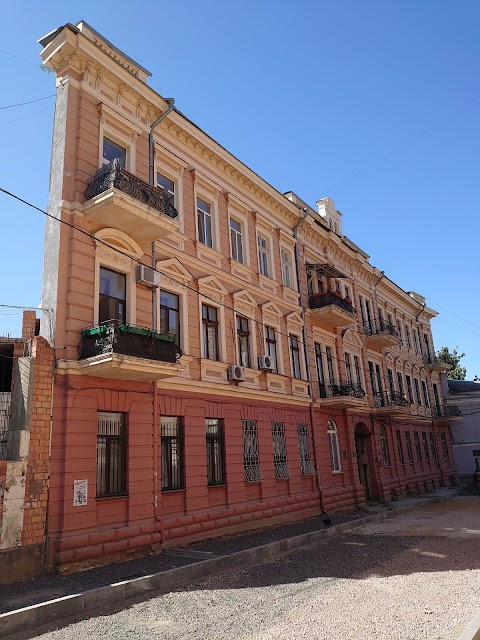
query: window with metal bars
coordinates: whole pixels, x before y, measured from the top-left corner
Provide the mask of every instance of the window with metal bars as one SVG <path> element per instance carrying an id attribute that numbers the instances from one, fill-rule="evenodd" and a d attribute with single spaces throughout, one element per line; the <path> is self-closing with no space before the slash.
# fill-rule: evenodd
<path id="1" fill-rule="evenodd" d="M 327 424 L 327 432 L 329 439 L 330 446 L 331 460 L 332 471 L 340 471 L 341 469 L 339 444 L 338 431 L 336 423 L 332 420 L 329 420 Z"/>
<path id="2" fill-rule="evenodd" d="M 383 461 L 384 466 L 390 466 L 391 462 L 390 461 L 390 457 L 387 434 L 385 427 L 381 424 L 380 431 L 380 437 L 382 453 Z"/>
<path id="3" fill-rule="evenodd" d="M 433 457 L 434 460 L 437 461 L 437 455 L 435 439 L 433 432 L 429 434 L 430 438 L 430 444 Z"/>
<path id="4" fill-rule="evenodd" d="M 413 456 L 413 452 L 410 432 L 406 432 L 405 434 L 407 451 L 407 455 L 409 463 L 413 463 L 414 461 Z"/>
<path id="5" fill-rule="evenodd" d="M 448 446 L 445 433 L 440 433 L 441 446 L 442 448 L 443 457 L 445 460 L 449 460 L 449 455 Z"/>
<path id="6" fill-rule="evenodd" d="M 419 436 L 418 432 L 414 432 L 414 437 L 416 453 L 418 462 L 422 462 L 422 454 L 420 444 Z"/>
<path id="7" fill-rule="evenodd" d="M 257 424 L 255 420 L 242 420 L 243 436 L 244 479 L 245 477 L 245 482 L 255 482 L 263 480 L 263 476 L 261 470 L 259 462 L 257 428 Z"/>
<path id="8" fill-rule="evenodd" d="M 422 440 L 424 451 L 426 461 L 430 461 L 430 455 L 428 445 L 427 436 L 426 432 L 422 432 Z"/>
<path id="9" fill-rule="evenodd" d="M 284 423 L 274 422 L 272 425 L 273 453 L 275 472 L 275 477 L 278 479 L 291 477 L 287 461 L 287 454 L 285 434 L 285 427 Z"/>
<path id="10" fill-rule="evenodd" d="M 126 422 L 124 413 L 98 412 L 97 421 L 97 461 L 96 484 L 96 498 L 127 495 L 126 483 L 127 477 L 127 441 Z"/>
<path id="11" fill-rule="evenodd" d="M 314 469 L 311 461 L 309 435 L 307 424 L 297 424 L 297 433 L 299 453 L 301 473 L 304 476 L 313 475 Z"/>
<path id="12" fill-rule="evenodd" d="M 224 444 L 224 427 L 222 419 L 208 418 L 205 420 L 206 428 L 206 441 L 207 463 L 207 481 L 209 486 L 220 485 L 225 484 L 225 467 Z"/>
<path id="13" fill-rule="evenodd" d="M 161 434 L 161 468 L 162 490 L 166 491 L 180 489 L 184 489 L 184 466 L 183 433 L 182 422 L 180 417 L 170 416 L 161 416 L 160 420 Z"/>
<path id="14" fill-rule="evenodd" d="M 398 429 L 396 432 L 397 449 L 398 451 L 399 460 L 401 464 L 404 464 L 404 455 L 402 442 L 401 437 L 401 433 Z"/>

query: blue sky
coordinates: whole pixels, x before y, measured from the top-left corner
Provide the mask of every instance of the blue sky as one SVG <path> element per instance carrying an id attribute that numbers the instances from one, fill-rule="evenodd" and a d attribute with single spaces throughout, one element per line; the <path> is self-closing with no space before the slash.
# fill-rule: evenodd
<path id="1" fill-rule="evenodd" d="M 173 96 L 179 109 L 280 191 L 293 190 L 313 206 L 318 198 L 329 195 L 343 214 L 343 232 L 370 254 L 372 262 L 405 289 L 419 291 L 440 314 L 432 323 L 436 348 L 446 345 L 466 352 L 467 378 L 480 374 L 480 297 L 476 280 L 475 257 L 478 253 L 480 187 L 478 150 L 480 146 L 480 84 L 478 79 L 480 4 L 475 0 L 458 3 L 442 0 L 368 0 L 275 2 L 263 0 L 229 3 L 218 0 L 171 2 L 138 1 L 127 11 L 120 2 L 86 0 L 72 10 L 63 2 L 38 3 L 31 0 L 3 6 L 0 48 L 33 64 L 0 53 L 2 76 L 0 107 L 54 94 L 54 76 L 40 71 L 37 39 L 62 24 L 83 19 L 153 73 L 149 85 L 166 97 Z M 41 207 L 46 207 L 54 100 L 50 99 L 18 108 L 0 110 L 0 185 Z M 0 194 L 3 246 L 3 270 L 0 304 L 36 306 L 40 301 L 44 216 Z M 0 335 L 19 333 L 21 316 L 15 309 L 0 308 Z M 408 146 L 355 177 L 350 177 L 397 149 L 468 103 L 472 103 Z"/>

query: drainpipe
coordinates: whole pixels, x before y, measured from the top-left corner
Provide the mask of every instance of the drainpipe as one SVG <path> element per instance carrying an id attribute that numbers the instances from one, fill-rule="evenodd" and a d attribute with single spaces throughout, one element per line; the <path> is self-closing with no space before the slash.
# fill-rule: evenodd
<path id="1" fill-rule="evenodd" d="M 307 338 L 303 297 L 300 275 L 300 269 L 298 247 L 297 237 L 299 228 L 309 215 L 308 208 L 306 207 L 302 209 L 304 215 L 297 223 L 293 229 L 293 236 L 296 241 L 294 248 L 295 265 L 301 311 L 301 316 L 303 323 L 302 333 L 305 363 L 307 376 L 309 397 L 310 397 L 310 417 L 312 429 L 312 439 L 315 469 L 315 475 L 317 487 L 319 494 L 321 513 L 325 513 L 323 492 L 321 487 L 319 475 L 319 469 L 317 455 L 317 444 L 314 417 L 313 396 L 310 371 L 309 354 L 307 344 Z"/>
<path id="2" fill-rule="evenodd" d="M 155 186 L 154 182 L 154 156 L 153 135 L 153 131 L 160 123 L 174 108 L 175 100 L 172 98 L 167 98 L 166 101 L 169 105 L 165 111 L 154 121 L 150 127 L 149 138 L 149 183 L 151 186 Z M 155 289 L 152 289 L 152 325 L 153 331 L 157 331 L 157 294 Z M 151 246 L 152 258 L 152 269 L 155 269 L 156 265 L 155 260 L 155 241 L 153 241 Z"/>

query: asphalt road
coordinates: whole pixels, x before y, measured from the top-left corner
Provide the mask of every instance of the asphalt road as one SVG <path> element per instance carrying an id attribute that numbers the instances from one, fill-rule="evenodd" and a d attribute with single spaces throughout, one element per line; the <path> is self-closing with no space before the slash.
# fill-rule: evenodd
<path id="1" fill-rule="evenodd" d="M 380 525 L 369 525 L 352 533 L 335 536 L 319 543 L 244 570 L 216 576 L 178 591 L 133 604 L 123 611 L 102 614 L 38 636 L 43 640 L 79 640 L 84 638 L 110 640 L 160 639 L 165 640 L 239 640 L 304 639 L 407 640 L 456 638 L 480 606 L 480 497 L 460 497 L 446 503 L 429 505 Z"/>

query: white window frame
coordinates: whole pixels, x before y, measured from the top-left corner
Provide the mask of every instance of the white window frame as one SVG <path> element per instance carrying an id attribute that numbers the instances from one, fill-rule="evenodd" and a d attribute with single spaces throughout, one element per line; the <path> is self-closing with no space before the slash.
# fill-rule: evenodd
<path id="1" fill-rule="evenodd" d="M 103 160 L 103 141 L 105 137 L 126 149 L 126 169 L 131 173 L 135 174 L 136 168 L 136 142 L 138 134 L 132 130 L 129 132 L 121 130 L 118 126 L 113 127 L 105 118 L 100 119 L 99 143 L 98 166 L 99 169 L 105 166 Z"/>
<path id="2" fill-rule="evenodd" d="M 269 237 L 260 230 L 257 234 L 257 249 L 258 271 L 259 275 L 265 277 L 272 278 L 272 265 L 271 254 L 270 241 Z M 263 273 L 261 269 L 261 264 L 260 255 L 261 251 L 265 256 L 265 264 L 267 273 Z M 260 247 L 259 239 L 265 242 L 265 248 Z"/>
<path id="3" fill-rule="evenodd" d="M 334 420 L 329 419 L 327 423 L 327 434 L 329 439 L 330 453 L 332 473 L 342 473 L 341 455 L 340 445 L 338 432 L 338 428 Z M 336 449 L 336 457 L 335 454 L 335 447 Z"/>
<path id="4" fill-rule="evenodd" d="M 294 265 L 294 259 L 292 250 L 281 243 L 280 248 L 280 259 L 282 275 L 282 282 L 284 286 L 295 291 L 299 290 L 298 289 L 295 270 Z M 284 254 L 289 259 L 287 264 L 289 271 L 289 283 L 287 284 L 285 276 L 285 269 L 284 271 L 285 263 L 283 258 Z"/>
<path id="5" fill-rule="evenodd" d="M 306 376 L 305 374 L 306 370 L 304 358 L 304 350 L 302 342 L 302 334 L 294 331 L 288 331 L 288 348 L 290 364 L 290 376 L 292 380 L 305 380 Z M 298 339 L 299 353 L 299 361 L 300 377 L 298 378 L 294 377 L 294 372 L 292 354 L 290 338 L 292 336 Z"/>
<path id="6" fill-rule="evenodd" d="M 239 366 L 246 366 L 241 361 L 238 345 L 237 320 L 238 317 L 246 319 L 248 323 L 249 339 L 249 351 L 250 367 L 246 368 L 256 369 L 258 364 L 258 359 L 256 341 L 256 336 L 254 332 L 254 324 L 251 319 L 247 315 L 234 312 L 234 335 L 235 345 L 236 361 Z"/>
<path id="7" fill-rule="evenodd" d="M 225 309 L 223 305 L 212 300 L 200 294 L 198 302 L 200 341 L 200 358 L 203 360 L 207 360 L 203 357 L 204 349 L 203 341 L 202 304 L 217 308 L 218 328 L 218 352 L 219 360 L 208 360 L 211 362 L 226 362 L 227 352 L 226 343 L 225 320 Z"/>
<path id="8" fill-rule="evenodd" d="M 230 257 L 236 262 L 243 265 L 247 265 L 247 248 L 245 226 L 245 222 L 243 218 L 234 214 L 229 216 L 229 222 L 228 226 L 230 246 Z M 234 246 L 232 240 L 232 234 L 235 234 L 236 241 L 235 244 L 235 252 L 238 252 L 238 246 L 241 246 L 242 260 L 238 260 L 238 255 L 234 256 Z M 240 227 L 240 231 L 232 229 L 231 225 L 232 221 L 236 222 Z"/>
<path id="9" fill-rule="evenodd" d="M 180 347 L 184 355 L 187 355 L 189 350 L 188 321 L 188 305 L 187 294 L 182 286 L 168 280 L 167 286 L 163 287 L 163 286 L 158 290 L 157 301 L 157 331 L 160 331 L 160 295 L 161 291 L 178 296 L 179 300 L 180 341 Z"/>

